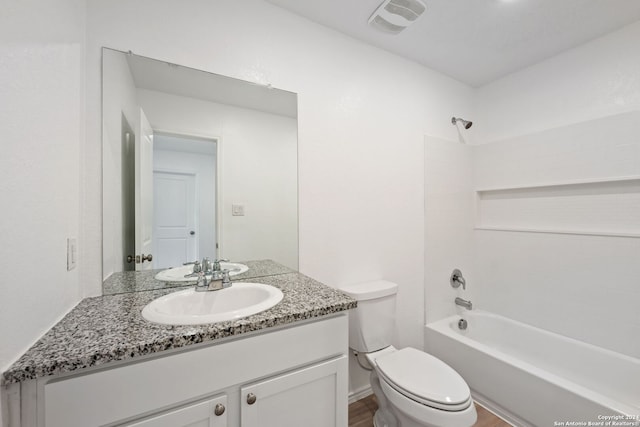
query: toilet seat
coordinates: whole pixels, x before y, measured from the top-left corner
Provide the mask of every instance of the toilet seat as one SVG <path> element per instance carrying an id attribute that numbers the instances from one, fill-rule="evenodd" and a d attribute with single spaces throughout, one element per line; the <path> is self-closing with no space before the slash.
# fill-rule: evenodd
<path id="1" fill-rule="evenodd" d="M 410 399 L 427 406 L 441 410 L 454 412 L 467 409 L 472 403 L 469 387 L 459 374 L 444 362 L 428 354 L 410 347 L 408 347 L 379 357 L 375 360 L 381 380 L 398 392 Z"/>
<path id="2" fill-rule="evenodd" d="M 395 407 L 398 412 L 400 417 L 407 417 L 418 423 L 413 425 L 447 427 L 468 427 L 473 426 L 477 419 L 476 409 L 474 405 L 470 403 L 467 408 L 459 411 L 448 411 L 437 409 L 415 401 L 402 394 L 392 387 L 385 381 L 381 379 L 380 384 L 382 393 L 388 399 L 390 406 Z"/>

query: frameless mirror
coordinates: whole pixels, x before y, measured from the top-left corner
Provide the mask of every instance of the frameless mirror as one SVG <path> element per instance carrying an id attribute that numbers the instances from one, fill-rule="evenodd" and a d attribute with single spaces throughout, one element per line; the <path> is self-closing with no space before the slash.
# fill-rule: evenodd
<path id="1" fill-rule="evenodd" d="M 293 93 L 111 49 L 103 48 L 103 280 L 124 276 L 152 278 L 153 273 L 207 257 L 249 263 L 254 277 L 267 271 L 265 264 L 255 265 L 256 260 L 269 260 L 287 270 L 298 267 L 297 168 L 297 96 Z M 103 294 L 115 292 L 103 288 Z"/>

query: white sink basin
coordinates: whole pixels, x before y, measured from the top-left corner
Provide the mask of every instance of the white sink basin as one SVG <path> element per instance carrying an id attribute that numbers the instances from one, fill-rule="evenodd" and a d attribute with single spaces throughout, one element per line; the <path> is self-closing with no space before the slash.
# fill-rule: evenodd
<path id="1" fill-rule="evenodd" d="M 176 267 L 164 270 L 156 274 L 155 279 L 167 282 L 181 282 L 196 281 L 196 277 L 185 277 L 185 275 L 191 274 L 193 270 L 193 265 L 183 265 L 185 266 Z M 243 264 L 227 262 L 220 262 L 220 268 L 230 270 L 229 276 L 241 274 L 249 270 L 248 266 Z"/>
<path id="2" fill-rule="evenodd" d="M 149 303 L 142 311 L 142 316 L 147 320 L 155 323 L 177 325 L 191 325 L 212 323 L 237 319 L 261 312 L 274 306 L 282 300 L 283 294 L 278 288 L 263 284 L 234 282 L 231 287 L 217 291 L 196 292 L 194 288 L 165 295 Z"/>

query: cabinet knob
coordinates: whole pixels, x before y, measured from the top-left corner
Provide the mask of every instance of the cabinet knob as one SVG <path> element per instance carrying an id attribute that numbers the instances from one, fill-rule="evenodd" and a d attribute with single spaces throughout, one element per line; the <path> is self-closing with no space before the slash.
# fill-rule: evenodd
<path id="1" fill-rule="evenodd" d="M 247 403 L 250 405 L 254 404 L 256 402 L 257 398 L 255 394 L 251 393 L 250 392 L 247 396 Z"/>
<path id="2" fill-rule="evenodd" d="M 221 416 L 224 413 L 226 408 L 225 407 L 223 404 L 217 403 L 214 410 L 214 414 L 217 416 Z"/>

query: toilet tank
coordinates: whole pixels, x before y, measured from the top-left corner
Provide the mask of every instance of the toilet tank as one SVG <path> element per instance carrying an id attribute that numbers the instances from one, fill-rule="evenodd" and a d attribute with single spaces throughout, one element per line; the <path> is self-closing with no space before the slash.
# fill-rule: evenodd
<path id="1" fill-rule="evenodd" d="M 358 307 L 349 311 L 349 347 L 360 352 L 372 352 L 390 346 L 395 323 L 395 302 L 398 285 L 392 282 L 381 280 L 351 285 L 341 288 L 343 292 L 357 300 Z"/>

